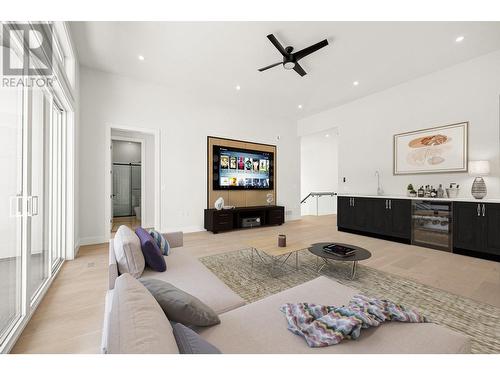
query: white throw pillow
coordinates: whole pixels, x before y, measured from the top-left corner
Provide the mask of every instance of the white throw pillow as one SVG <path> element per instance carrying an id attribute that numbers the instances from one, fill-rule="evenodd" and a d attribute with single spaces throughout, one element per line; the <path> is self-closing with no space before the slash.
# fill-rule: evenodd
<path id="1" fill-rule="evenodd" d="M 132 275 L 133 277 L 138 278 L 142 275 L 145 267 L 145 260 L 141 248 L 140 241 L 136 234 L 127 226 L 121 225 L 115 235 L 113 242 L 113 246 L 120 274 L 128 273 Z"/>
<path id="2" fill-rule="evenodd" d="M 143 285 L 128 274 L 124 274 L 116 279 L 111 309 L 109 317 L 109 330 L 107 348 L 107 353 L 112 354 L 178 354 L 179 352 L 171 324 L 154 298 Z"/>

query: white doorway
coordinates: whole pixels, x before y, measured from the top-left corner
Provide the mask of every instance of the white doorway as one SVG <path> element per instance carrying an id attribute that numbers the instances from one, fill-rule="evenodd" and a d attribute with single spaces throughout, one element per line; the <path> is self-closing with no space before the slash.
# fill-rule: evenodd
<path id="1" fill-rule="evenodd" d="M 122 225 L 129 226 L 132 230 L 138 227 L 151 228 L 160 228 L 159 202 L 160 198 L 159 148 L 158 143 L 159 135 L 157 130 L 108 125 L 107 140 L 109 151 L 106 166 L 106 194 L 110 202 L 106 206 L 105 224 L 108 232 L 112 235 Z"/>
<path id="2" fill-rule="evenodd" d="M 338 128 L 333 128 L 316 133 L 301 136 L 301 215 L 328 215 L 337 213 L 337 202 L 336 197 L 329 194 L 321 195 L 314 195 L 310 196 L 311 193 L 337 193 L 338 189 Z"/>
<path id="3" fill-rule="evenodd" d="M 145 158 L 143 154 L 145 140 L 118 136 L 112 136 L 112 212 L 113 220 L 111 232 L 115 232 L 120 225 L 126 225 L 133 229 L 139 227 L 144 221 L 142 217 L 145 188 L 144 174 L 142 170 L 142 162 Z"/>

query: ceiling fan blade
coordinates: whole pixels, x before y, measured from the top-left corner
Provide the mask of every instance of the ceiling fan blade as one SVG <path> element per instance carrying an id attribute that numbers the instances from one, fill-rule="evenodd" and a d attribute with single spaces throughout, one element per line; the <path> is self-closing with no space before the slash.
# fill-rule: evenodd
<path id="1" fill-rule="evenodd" d="M 297 63 L 296 63 L 293 69 L 301 76 L 303 76 L 307 74 L 301 66 Z"/>
<path id="2" fill-rule="evenodd" d="M 288 57 L 289 55 L 285 50 L 284 48 L 279 42 L 273 34 L 271 34 L 267 35 L 267 37 L 271 42 L 279 51 L 283 56 Z"/>
<path id="3" fill-rule="evenodd" d="M 259 69 L 257 69 L 261 72 L 276 66 L 284 64 L 281 62 L 277 62 L 279 63 L 275 63 L 265 67 Z"/>
<path id="4" fill-rule="evenodd" d="M 325 39 L 315 44 L 301 50 L 294 53 L 293 54 L 294 57 L 297 61 L 306 56 L 328 45 L 328 41 Z"/>

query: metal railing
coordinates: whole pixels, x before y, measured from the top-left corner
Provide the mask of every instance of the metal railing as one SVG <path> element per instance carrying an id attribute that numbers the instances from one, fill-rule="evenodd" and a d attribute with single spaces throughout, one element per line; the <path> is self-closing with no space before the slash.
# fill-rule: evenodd
<path id="1" fill-rule="evenodd" d="M 319 214 L 319 198 L 323 196 L 328 196 L 333 197 L 337 195 L 337 193 L 335 192 L 310 192 L 303 200 L 302 198 L 301 204 L 306 203 L 307 200 L 311 197 L 315 197 L 316 199 L 316 216 L 320 215 Z"/>

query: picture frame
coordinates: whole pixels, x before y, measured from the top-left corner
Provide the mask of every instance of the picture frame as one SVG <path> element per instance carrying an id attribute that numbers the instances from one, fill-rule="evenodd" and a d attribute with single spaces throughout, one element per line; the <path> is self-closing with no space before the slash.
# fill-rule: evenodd
<path id="1" fill-rule="evenodd" d="M 394 175 L 444 173 L 468 172 L 468 122 L 462 122 L 447 125 L 396 134 L 393 137 L 393 171 Z"/>

